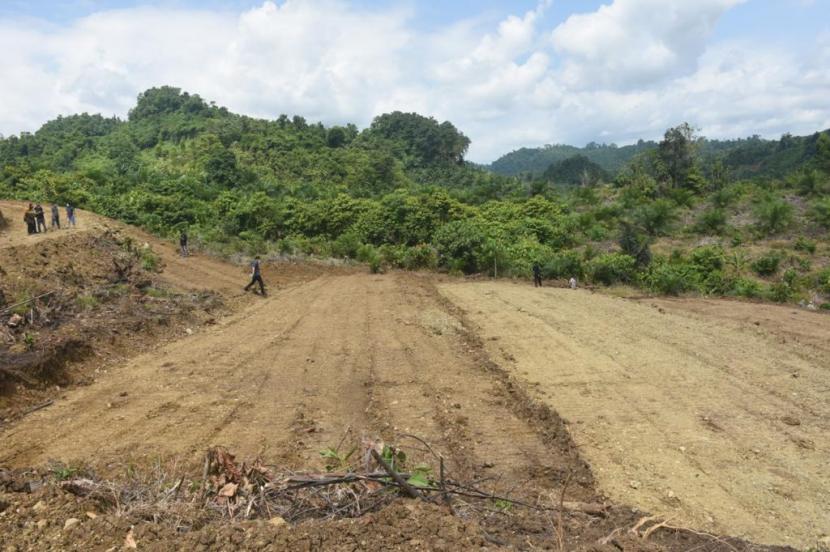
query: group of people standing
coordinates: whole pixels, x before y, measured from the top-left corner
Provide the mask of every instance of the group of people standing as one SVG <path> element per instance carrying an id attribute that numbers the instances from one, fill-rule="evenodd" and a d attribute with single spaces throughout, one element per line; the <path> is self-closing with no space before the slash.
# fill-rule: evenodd
<path id="1" fill-rule="evenodd" d="M 24 221 L 27 227 L 27 231 L 29 235 L 47 232 L 46 215 L 44 208 L 40 203 L 35 204 L 29 203 L 28 207 L 24 215 Z M 60 210 L 57 204 L 51 204 L 51 230 L 61 229 L 60 214 Z M 67 220 L 67 227 L 76 227 L 75 208 L 71 204 L 67 203 L 65 207 L 65 211 Z"/>

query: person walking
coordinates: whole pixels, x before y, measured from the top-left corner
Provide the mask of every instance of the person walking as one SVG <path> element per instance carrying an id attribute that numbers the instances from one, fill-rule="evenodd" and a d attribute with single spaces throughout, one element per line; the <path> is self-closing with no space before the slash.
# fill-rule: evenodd
<path id="1" fill-rule="evenodd" d="M 188 242 L 188 236 L 185 230 L 182 230 L 180 236 L 180 248 L 181 256 L 185 257 L 189 257 Z"/>
<path id="2" fill-rule="evenodd" d="M 74 206 L 69 203 L 67 203 L 65 207 L 68 222 L 67 227 L 71 226 L 72 227 L 76 226 L 75 214 L 75 210 Z"/>
<path id="3" fill-rule="evenodd" d="M 259 284 L 261 295 L 264 296 L 266 295 L 264 284 L 261 274 L 260 257 L 257 255 L 251 264 L 251 282 L 243 289 L 247 292 L 255 283 Z"/>
<path id="4" fill-rule="evenodd" d="M 37 233 L 36 218 L 33 206 L 30 202 L 27 209 L 24 214 L 24 221 L 27 227 L 27 233 L 30 235 Z"/>
<path id="5" fill-rule="evenodd" d="M 532 268 L 534 281 L 534 287 L 542 287 L 542 281 L 541 268 L 538 262 L 534 263 Z"/>
<path id="6" fill-rule="evenodd" d="M 53 203 L 51 207 L 51 227 L 54 231 L 55 228 L 60 229 L 59 209 L 57 204 Z"/>
<path id="7" fill-rule="evenodd" d="M 42 205 L 39 203 L 37 203 L 34 208 L 34 212 L 36 219 L 37 231 L 38 233 L 43 232 L 44 234 L 47 230 L 45 219 L 45 214 Z"/>

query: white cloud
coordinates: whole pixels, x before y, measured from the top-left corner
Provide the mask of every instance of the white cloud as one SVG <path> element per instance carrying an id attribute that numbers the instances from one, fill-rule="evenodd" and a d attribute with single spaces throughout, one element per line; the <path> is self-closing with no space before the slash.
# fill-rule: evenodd
<path id="1" fill-rule="evenodd" d="M 510 15 L 494 25 L 471 19 L 428 31 L 417 30 L 414 11 L 393 8 L 360 10 L 341 0 L 287 0 L 266 3 L 242 13 L 146 8 L 105 11 L 58 28 L 33 21 L 0 21 L 0 75 L 0 132 L 7 134 L 34 129 L 53 116 L 85 111 L 124 116 L 142 90 L 164 84 L 175 85 L 241 113 L 271 118 L 286 112 L 329 124 L 351 122 L 366 126 L 375 115 L 396 109 L 416 111 L 453 122 L 473 139 L 470 158 L 485 162 L 515 148 L 556 142 L 627 141 L 658 136 L 668 127 L 686 120 L 719 137 L 811 131 L 830 126 L 830 38 L 818 37 L 809 55 L 746 42 L 712 42 L 712 33 L 721 15 L 742 0 L 616 0 L 592 13 L 572 16 L 554 29 L 545 26 L 547 0 L 526 13 Z"/>
<path id="2" fill-rule="evenodd" d="M 668 78 L 693 72 L 719 17 L 726 11 L 745 0 L 690 0 L 670 2 L 663 0 L 616 0 L 612 4 L 601 6 L 595 13 L 572 15 L 552 32 L 552 40 L 557 50 L 567 56 L 564 77 L 570 85 L 581 88 L 589 88 L 599 86 L 615 89 L 634 88 L 662 81 Z"/>

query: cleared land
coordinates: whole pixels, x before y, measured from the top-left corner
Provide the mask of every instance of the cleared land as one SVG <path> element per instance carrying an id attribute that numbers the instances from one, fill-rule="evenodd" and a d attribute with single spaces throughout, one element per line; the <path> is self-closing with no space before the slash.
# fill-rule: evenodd
<path id="1" fill-rule="evenodd" d="M 61 391 L 52 405 L 0 426 L 0 468 L 25 469 L 57 462 L 88 466 L 104 477 L 172 461 L 198 474 L 206 448 L 221 444 L 243 459 L 258 457 L 288 470 L 322 470 L 321 449 L 366 438 L 419 446 L 405 434 L 417 435 L 445 455 L 449 474 L 530 501 L 556 501 L 568 480 L 566 500 L 597 503 L 607 495 L 615 502 L 670 516 L 674 524 L 771 543 L 809 546 L 829 533 L 830 490 L 829 317 L 777 307 L 694 300 L 635 302 L 593 294 L 506 283 L 459 283 L 425 275 L 398 273 L 380 275 L 314 266 L 275 264 L 265 268 L 270 297 L 241 297 L 245 269 L 202 256 L 181 259 L 172 246 L 123 225 L 81 212 L 78 230 L 21 237 L 21 205 L 0 203 L 13 228 L 0 236 L 0 248 L 15 247 L 17 256 L 46 239 L 70 249 L 72 233 L 116 228 L 152 245 L 164 262 L 163 278 L 179 289 L 213 290 L 229 300 L 235 312 L 112 364 L 87 361 L 87 383 Z M 549 514 L 489 514 L 476 520 L 462 519 L 436 505 L 404 506 L 383 513 L 376 528 L 371 517 L 295 528 L 209 525 L 187 535 L 146 523 L 136 526 L 138 538 L 161 549 L 205 544 L 260 549 L 259 541 L 285 547 L 372 548 L 451 548 L 488 545 L 553 546 L 556 527 Z M 4 529 L 22 527 L 12 542 L 21 549 L 120 547 L 133 520 L 103 513 L 69 532 L 62 530 L 64 518 L 89 507 L 62 494 L 2 495 L 11 505 L 0 518 L 0 545 Z M 687 533 L 658 530 L 647 543 L 625 532 L 645 514 L 615 505 L 604 518 L 569 514 L 563 523 L 569 549 L 624 550 L 762 550 L 755 546 Z M 594 545 L 617 530 L 618 544 Z M 414 460 L 430 459 L 423 451 Z"/>
<path id="2" fill-rule="evenodd" d="M 592 467 L 600 488 L 616 500 L 669 516 L 700 528 L 742 535 L 756 541 L 808 546 L 830 531 L 830 317 L 785 307 L 691 300 L 633 302 L 583 291 L 532 288 L 507 283 L 443 284 L 440 291 L 460 306 L 479 330 L 490 354 L 536 389 L 539 397 L 567 419 L 572 437 Z"/>

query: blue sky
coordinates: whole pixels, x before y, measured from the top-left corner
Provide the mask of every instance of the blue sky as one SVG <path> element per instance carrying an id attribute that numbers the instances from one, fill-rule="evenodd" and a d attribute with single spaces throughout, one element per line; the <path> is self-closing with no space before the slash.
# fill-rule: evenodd
<path id="1" fill-rule="evenodd" d="M 0 134 L 34 130 L 56 115 L 87 111 L 124 116 L 141 90 L 163 84 L 176 85 L 240 112 L 265 117 L 296 113 L 329 124 L 352 122 L 365 127 L 376 114 L 393 109 L 412 110 L 452 121 L 473 139 L 470 158 L 485 162 L 515 148 L 550 143 L 627 142 L 659 136 L 668 127 L 687 120 L 710 137 L 807 133 L 830 125 L 830 0 L 448 0 L 440 3 L 411 0 L 163 0 L 148 2 L 122 0 L 0 1 L 0 70 L 5 77 L 0 92 Z"/>

